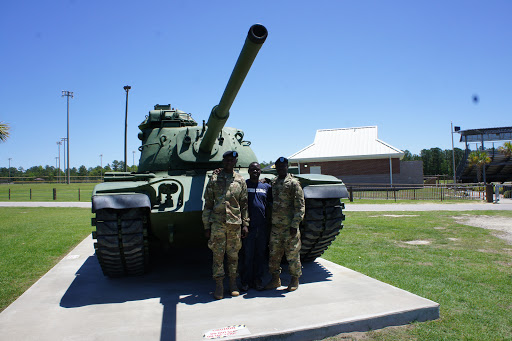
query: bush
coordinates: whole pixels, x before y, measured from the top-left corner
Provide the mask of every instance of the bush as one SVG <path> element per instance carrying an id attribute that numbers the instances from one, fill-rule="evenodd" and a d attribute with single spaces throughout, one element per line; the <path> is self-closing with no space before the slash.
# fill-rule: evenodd
<path id="1" fill-rule="evenodd" d="M 512 190 L 508 190 L 503 193 L 505 199 L 506 198 L 512 198 Z"/>

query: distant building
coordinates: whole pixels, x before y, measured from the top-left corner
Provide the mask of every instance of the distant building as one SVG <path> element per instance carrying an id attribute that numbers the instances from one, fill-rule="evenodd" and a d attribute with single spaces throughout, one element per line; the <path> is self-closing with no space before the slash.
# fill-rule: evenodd
<path id="1" fill-rule="evenodd" d="M 465 153 L 463 158 L 457 168 L 456 177 L 458 181 L 468 183 L 475 183 L 479 181 L 478 171 L 481 177 L 480 181 L 487 182 L 505 182 L 512 181 L 512 156 L 508 153 L 499 151 L 494 148 L 494 142 L 499 142 L 512 141 L 512 127 L 497 127 L 495 128 L 483 128 L 463 130 L 456 131 L 460 134 L 460 142 L 465 142 Z M 468 159 L 471 152 L 470 147 L 471 143 L 475 143 L 476 150 L 481 150 L 486 152 L 490 159 L 490 163 L 486 164 L 480 171 L 476 165 L 471 165 Z M 488 147 L 492 142 L 492 148 Z M 483 144 L 487 142 L 487 147 Z"/>
<path id="2" fill-rule="evenodd" d="M 289 157 L 290 164 L 298 166 L 300 174 L 325 174 L 332 175 L 342 180 L 347 184 L 423 184 L 423 168 L 422 161 L 401 161 L 404 155 L 403 151 L 388 144 L 378 139 L 377 126 L 317 130 L 314 142 L 310 145 L 297 152 Z"/>

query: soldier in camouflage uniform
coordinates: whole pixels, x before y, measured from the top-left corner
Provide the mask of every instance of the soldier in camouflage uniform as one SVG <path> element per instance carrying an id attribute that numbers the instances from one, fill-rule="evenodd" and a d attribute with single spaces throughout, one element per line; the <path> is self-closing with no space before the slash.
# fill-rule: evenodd
<path id="1" fill-rule="evenodd" d="M 205 236 L 208 240 L 208 246 L 213 252 L 213 277 L 216 282 L 215 299 L 223 299 L 224 259 L 227 254 L 227 267 L 230 280 L 230 291 L 232 296 L 238 296 L 239 292 L 236 283 L 238 260 L 238 254 L 241 247 L 241 237 L 245 237 L 248 233 L 249 218 L 248 213 L 248 199 L 246 182 L 242 176 L 234 172 L 238 154 L 235 150 L 223 154 L 223 170 L 218 174 L 213 174 L 208 183 L 204 195 L 205 203 L 202 216 L 205 232 Z"/>
<path id="2" fill-rule="evenodd" d="M 303 191 L 298 180 L 288 173 L 288 159 L 281 157 L 274 163 L 279 176 L 271 182 L 273 199 L 272 210 L 272 225 L 269 244 L 269 270 L 272 275 L 272 279 L 265 287 L 265 289 L 273 289 L 281 286 L 280 276 L 281 270 L 280 264 L 284 253 L 288 262 L 291 280 L 287 290 L 292 291 L 297 290 L 299 283 L 299 278 L 302 274 L 300 258 L 300 252 L 301 246 L 299 226 L 305 214 L 305 203 Z"/>

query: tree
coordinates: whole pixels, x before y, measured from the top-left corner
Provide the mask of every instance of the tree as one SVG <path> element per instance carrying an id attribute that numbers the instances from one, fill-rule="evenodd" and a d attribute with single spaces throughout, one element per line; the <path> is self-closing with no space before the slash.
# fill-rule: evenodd
<path id="1" fill-rule="evenodd" d="M 0 141 L 5 142 L 9 136 L 10 135 L 9 130 L 10 130 L 10 126 L 6 123 L 2 122 L 0 122 Z"/>
<path id="2" fill-rule="evenodd" d="M 115 171 L 124 171 L 125 167 L 124 166 L 124 161 L 122 161 L 114 160 L 112 163 L 112 170 Z"/>
<path id="3" fill-rule="evenodd" d="M 421 161 L 421 157 L 419 155 L 413 154 L 408 150 L 405 150 L 404 153 L 404 158 L 403 156 L 402 161 Z"/>
<path id="4" fill-rule="evenodd" d="M 261 164 L 260 165 L 261 169 L 262 169 L 268 166 L 268 165 L 272 165 L 273 163 L 273 161 L 267 161 L 269 162 L 263 161 L 259 163 Z"/>
<path id="5" fill-rule="evenodd" d="M 88 173 L 87 169 L 85 165 L 81 165 L 78 170 L 77 174 L 79 175 L 77 176 L 87 176 L 88 174 Z"/>
<path id="6" fill-rule="evenodd" d="M 468 159 L 469 164 L 472 166 L 476 166 L 477 168 L 477 176 L 478 182 L 481 182 L 482 178 L 482 173 L 483 167 L 487 164 L 491 162 L 491 158 L 489 157 L 485 151 L 473 151 L 469 154 Z"/>
<path id="7" fill-rule="evenodd" d="M 422 149 L 420 153 L 421 158 L 423 161 L 423 169 L 424 175 L 435 175 L 435 173 L 433 170 L 432 152 L 431 149 Z"/>
<path id="8" fill-rule="evenodd" d="M 503 146 L 499 147 L 498 150 L 506 156 L 509 157 L 512 155 L 512 142 L 505 142 Z"/>

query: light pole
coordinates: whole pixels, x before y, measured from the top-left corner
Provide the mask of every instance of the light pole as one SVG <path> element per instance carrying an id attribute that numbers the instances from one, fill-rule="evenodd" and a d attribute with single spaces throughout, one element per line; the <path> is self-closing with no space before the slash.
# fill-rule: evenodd
<path id="1" fill-rule="evenodd" d="M 455 187 L 456 181 L 456 175 L 455 162 L 454 143 L 453 137 L 454 129 L 455 127 L 455 132 L 456 132 L 460 131 L 460 127 L 458 126 L 453 127 L 453 122 L 451 122 L 451 128 L 452 146 L 452 158 L 453 176 L 453 183 Z"/>
<path id="2" fill-rule="evenodd" d="M 61 169 L 60 160 L 60 146 L 62 145 L 62 141 L 58 141 L 56 142 L 58 146 L 58 179 L 58 183 L 60 183 L 60 173 Z"/>
<path id="3" fill-rule="evenodd" d="M 102 165 L 102 160 L 103 154 L 98 155 L 100 156 L 100 181 L 103 176 L 102 173 L 103 170 Z"/>
<path id="4" fill-rule="evenodd" d="M 69 97 L 73 98 L 73 92 L 69 91 L 64 91 L 63 89 L 62 93 L 62 97 L 66 96 L 67 98 L 67 184 L 70 184 L 70 175 L 69 160 L 70 156 L 69 147 Z"/>
<path id="5" fill-rule="evenodd" d="M 65 169 L 66 167 L 66 144 L 67 138 L 61 138 L 61 140 L 63 144 L 64 151 L 63 154 L 64 158 L 63 162 Z M 67 174 L 66 168 L 64 173 Z"/>
<path id="6" fill-rule="evenodd" d="M 127 85 L 122 88 L 126 91 L 126 97 L 125 116 L 125 135 L 124 152 L 125 172 L 127 172 L 127 127 L 128 107 L 128 95 L 129 91 L 131 88 L 131 86 Z"/>
<path id="7" fill-rule="evenodd" d="M 8 158 L 9 163 L 8 174 L 9 174 L 8 177 L 8 183 L 10 183 L 10 178 L 11 174 L 10 176 L 11 172 L 10 174 L 11 162 L 12 158 Z"/>

